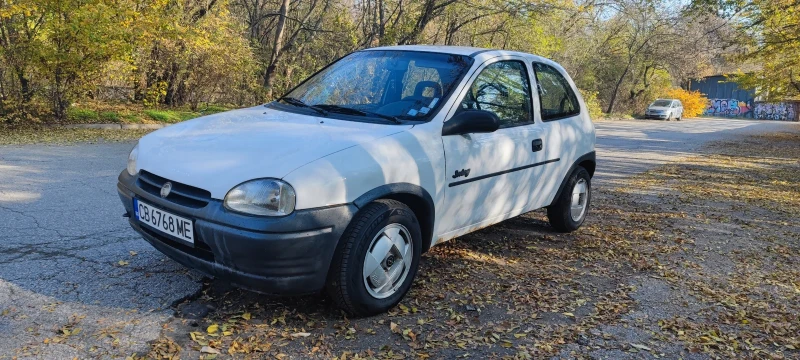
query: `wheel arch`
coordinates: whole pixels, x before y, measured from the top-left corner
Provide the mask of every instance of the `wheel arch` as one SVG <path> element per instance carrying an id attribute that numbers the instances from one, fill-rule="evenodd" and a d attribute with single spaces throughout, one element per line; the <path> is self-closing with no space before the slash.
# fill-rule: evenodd
<path id="1" fill-rule="evenodd" d="M 422 252 L 424 253 L 430 248 L 433 236 L 433 230 L 435 215 L 435 206 L 431 195 L 423 188 L 417 185 L 406 183 L 395 183 L 380 186 L 369 191 L 358 197 L 353 203 L 360 209 L 371 202 L 380 199 L 390 199 L 402 202 L 412 210 L 420 223 L 420 228 L 422 235 Z"/>
<path id="2" fill-rule="evenodd" d="M 553 197 L 553 202 L 557 201 L 560 197 L 566 185 L 569 178 L 574 172 L 578 167 L 582 167 L 586 169 L 590 176 L 593 177 L 596 169 L 596 155 L 595 151 L 593 151 L 588 153 L 581 156 L 574 162 L 566 173 L 560 184 L 557 192 L 554 198 Z"/>

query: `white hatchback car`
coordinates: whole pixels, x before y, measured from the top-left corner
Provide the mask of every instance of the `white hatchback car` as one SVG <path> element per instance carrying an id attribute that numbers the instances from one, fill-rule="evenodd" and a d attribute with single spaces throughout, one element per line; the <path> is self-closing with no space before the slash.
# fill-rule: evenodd
<path id="1" fill-rule="evenodd" d="M 648 107 L 645 114 L 645 118 L 650 118 L 663 119 L 668 121 L 674 119 L 678 121 L 682 120 L 683 108 L 682 103 L 676 99 L 658 99 L 651 103 Z"/>
<path id="2" fill-rule="evenodd" d="M 356 315 L 378 314 L 396 305 L 411 287 L 422 253 L 437 244 L 536 209 L 546 208 L 551 225 L 561 233 L 577 229 L 586 219 L 591 197 L 591 178 L 595 170 L 595 130 L 579 92 L 562 67 L 550 60 L 519 52 L 443 46 L 396 46 L 357 51 L 322 69 L 276 101 L 269 104 L 212 115 L 173 125 L 143 137 L 131 152 L 126 170 L 119 176 L 118 190 L 131 226 L 153 246 L 180 263 L 248 289 L 275 294 L 313 294 L 325 289 L 344 310 Z"/>

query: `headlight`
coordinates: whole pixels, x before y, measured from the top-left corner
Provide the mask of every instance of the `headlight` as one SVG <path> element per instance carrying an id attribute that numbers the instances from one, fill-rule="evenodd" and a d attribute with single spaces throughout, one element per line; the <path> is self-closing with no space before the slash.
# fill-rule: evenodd
<path id="1" fill-rule="evenodd" d="M 270 216 L 283 216 L 288 215 L 293 212 L 296 202 L 296 197 L 294 189 L 287 183 L 276 179 L 257 179 L 240 184 L 229 191 L 225 197 L 224 204 L 227 209 L 238 212 L 255 215 Z"/>
<path id="2" fill-rule="evenodd" d="M 137 169 L 138 147 L 138 142 L 136 145 L 131 151 L 128 158 L 127 165 L 127 171 L 129 175 L 134 176 L 138 173 Z"/>

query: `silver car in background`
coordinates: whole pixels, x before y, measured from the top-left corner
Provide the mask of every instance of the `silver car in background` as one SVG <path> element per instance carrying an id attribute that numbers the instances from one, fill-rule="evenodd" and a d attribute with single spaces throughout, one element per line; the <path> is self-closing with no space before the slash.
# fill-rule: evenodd
<path id="1" fill-rule="evenodd" d="M 683 109 L 682 103 L 676 99 L 658 99 L 649 105 L 645 113 L 645 117 L 655 119 L 670 120 L 674 119 L 679 121 L 682 119 Z"/>

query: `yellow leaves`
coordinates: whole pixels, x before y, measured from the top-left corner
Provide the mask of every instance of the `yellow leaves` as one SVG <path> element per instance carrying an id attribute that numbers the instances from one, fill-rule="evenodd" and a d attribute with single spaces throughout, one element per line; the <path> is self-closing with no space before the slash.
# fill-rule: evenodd
<path id="1" fill-rule="evenodd" d="M 169 337 L 162 337 L 151 343 L 151 347 L 150 351 L 145 358 L 152 359 L 156 359 L 175 360 L 180 359 L 180 353 L 183 349 Z"/>
<path id="2" fill-rule="evenodd" d="M 219 329 L 219 325 L 217 324 L 213 324 L 209 326 L 208 326 L 206 331 L 207 331 L 208 334 L 214 334 L 218 333 Z"/>
<path id="3" fill-rule="evenodd" d="M 251 320 L 251 315 L 252 317 L 251 313 L 247 312 L 246 312 L 242 314 L 242 318 L 246 320 Z"/>
<path id="4" fill-rule="evenodd" d="M 405 329 L 402 332 L 403 337 L 407 340 L 410 340 L 416 342 L 416 340 L 417 334 L 416 334 L 409 328 Z"/>
<path id="5" fill-rule="evenodd" d="M 679 88 L 673 88 L 665 92 L 665 97 L 677 99 L 681 101 L 684 109 L 684 117 L 696 117 L 702 114 L 704 110 L 708 107 L 708 99 L 698 91 L 690 91 Z"/>
<path id="6" fill-rule="evenodd" d="M 79 334 L 81 332 L 81 328 L 76 328 L 64 327 L 59 330 L 59 331 L 62 335 L 66 336 L 70 336 Z"/>
<path id="7" fill-rule="evenodd" d="M 204 340 L 205 339 L 202 332 L 190 332 L 190 336 L 192 340 L 196 342 L 200 340 Z"/>
<path id="8" fill-rule="evenodd" d="M 129 262 L 127 261 L 121 260 L 116 263 L 120 266 L 125 266 L 129 265 Z"/>

